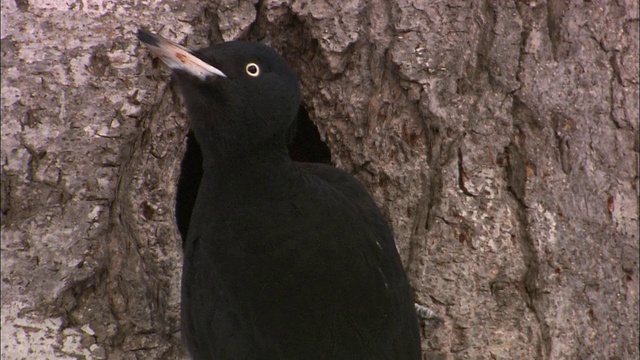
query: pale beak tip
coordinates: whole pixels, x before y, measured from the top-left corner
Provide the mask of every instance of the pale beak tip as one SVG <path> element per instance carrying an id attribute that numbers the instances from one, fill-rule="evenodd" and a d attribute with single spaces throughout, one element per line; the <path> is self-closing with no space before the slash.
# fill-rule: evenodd
<path id="1" fill-rule="evenodd" d="M 157 56 L 172 69 L 178 69 L 183 70 L 203 80 L 208 76 L 214 76 L 227 77 L 221 70 L 207 63 L 196 56 L 188 49 L 174 42 L 140 28 L 137 33 L 137 37 L 142 43 L 146 45 L 153 54 Z"/>

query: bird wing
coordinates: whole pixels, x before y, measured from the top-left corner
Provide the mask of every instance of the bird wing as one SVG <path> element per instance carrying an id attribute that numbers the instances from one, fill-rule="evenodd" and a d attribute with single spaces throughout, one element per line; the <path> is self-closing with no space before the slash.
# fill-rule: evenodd
<path id="1" fill-rule="evenodd" d="M 291 198 L 234 210 L 226 209 L 225 218 L 201 237 L 215 241 L 194 241 L 186 256 L 192 256 L 200 274 L 188 273 L 193 282 L 189 286 L 199 288 L 216 284 L 212 289 L 200 290 L 201 299 L 190 299 L 191 326 L 216 338 L 218 350 L 221 342 L 238 344 L 237 348 L 254 349 L 259 358 L 313 358 L 312 354 L 325 358 L 419 359 L 419 339 L 412 292 L 405 275 L 388 226 L 371 198 L 359 182 L 347 174 L 327 166 L 297 165 L 303 180 Z M 220 305 L 211 309 L 211 298 Z"/>

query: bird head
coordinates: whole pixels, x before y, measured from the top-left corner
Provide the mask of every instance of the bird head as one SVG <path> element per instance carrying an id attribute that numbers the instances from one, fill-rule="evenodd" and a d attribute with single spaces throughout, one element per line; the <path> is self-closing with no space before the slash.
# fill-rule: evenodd
<path id="1" fill-rule="evenodd" d="M 234 155 L 246 155 L 256 151 L 262 151 L 274 149 L 285 152 L 290 128 L 297 114 L 301 98 L 298 79 L 282 57 L 269 47 L 258 43 L 237 41 L 221 43 L 197 51 L 193 51 L 160 36 L 141 30 L 138 33 L 138 38 L 173 71 L 173 77 L 179 86 L 191 123 L 191 127 L 205 155 L 209 152 L 219 157 L 234 157 Z"/>

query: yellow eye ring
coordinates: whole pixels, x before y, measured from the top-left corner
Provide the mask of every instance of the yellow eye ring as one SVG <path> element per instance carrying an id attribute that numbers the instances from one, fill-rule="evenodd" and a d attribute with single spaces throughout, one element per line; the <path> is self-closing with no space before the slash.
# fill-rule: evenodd
<path id="1" fill-rule="evenodd" d="M 245 68 L 245 72 L 250 76 L 252 77 L 256 77 L 260 75 L 260 70 L 259 66 L 255 63 L 251 62 L 252 63 L 248 63 Z"/>

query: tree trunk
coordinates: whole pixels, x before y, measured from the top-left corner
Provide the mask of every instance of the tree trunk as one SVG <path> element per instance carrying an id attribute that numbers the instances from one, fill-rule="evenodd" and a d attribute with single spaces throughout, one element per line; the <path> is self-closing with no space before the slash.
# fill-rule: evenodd
<path id="1" fill-rule="evenodd" d="M 134 36 L 139 25 L 195 48 L 222 41 L 245 39 L 267 43 L 284 55 L 301 78 L 305 107 L 331 150 L 332 162 L 363 180 L 391 222 L 418 303 L 431 307 L 446 320 L 438 327 L 423 319 L 423 351 L 428 359 L 478 358 L 527 359 L 593 358 L 625 359 L 638 358 L 638 72 L 638 1 L 599 2 L 563 1 L 500 2 L 488 0 L 475 2 L 223 0 L 208 4 L 168 0 L 151 4 L 129 1 L 38 2 L 2 0 L 2 358 L 176 359 L 185 356 L 179 334 L 179 288 L 182 252 L 175 217 L 175 192 L 189 124 L 165 68 L 151 58 Z"/>

